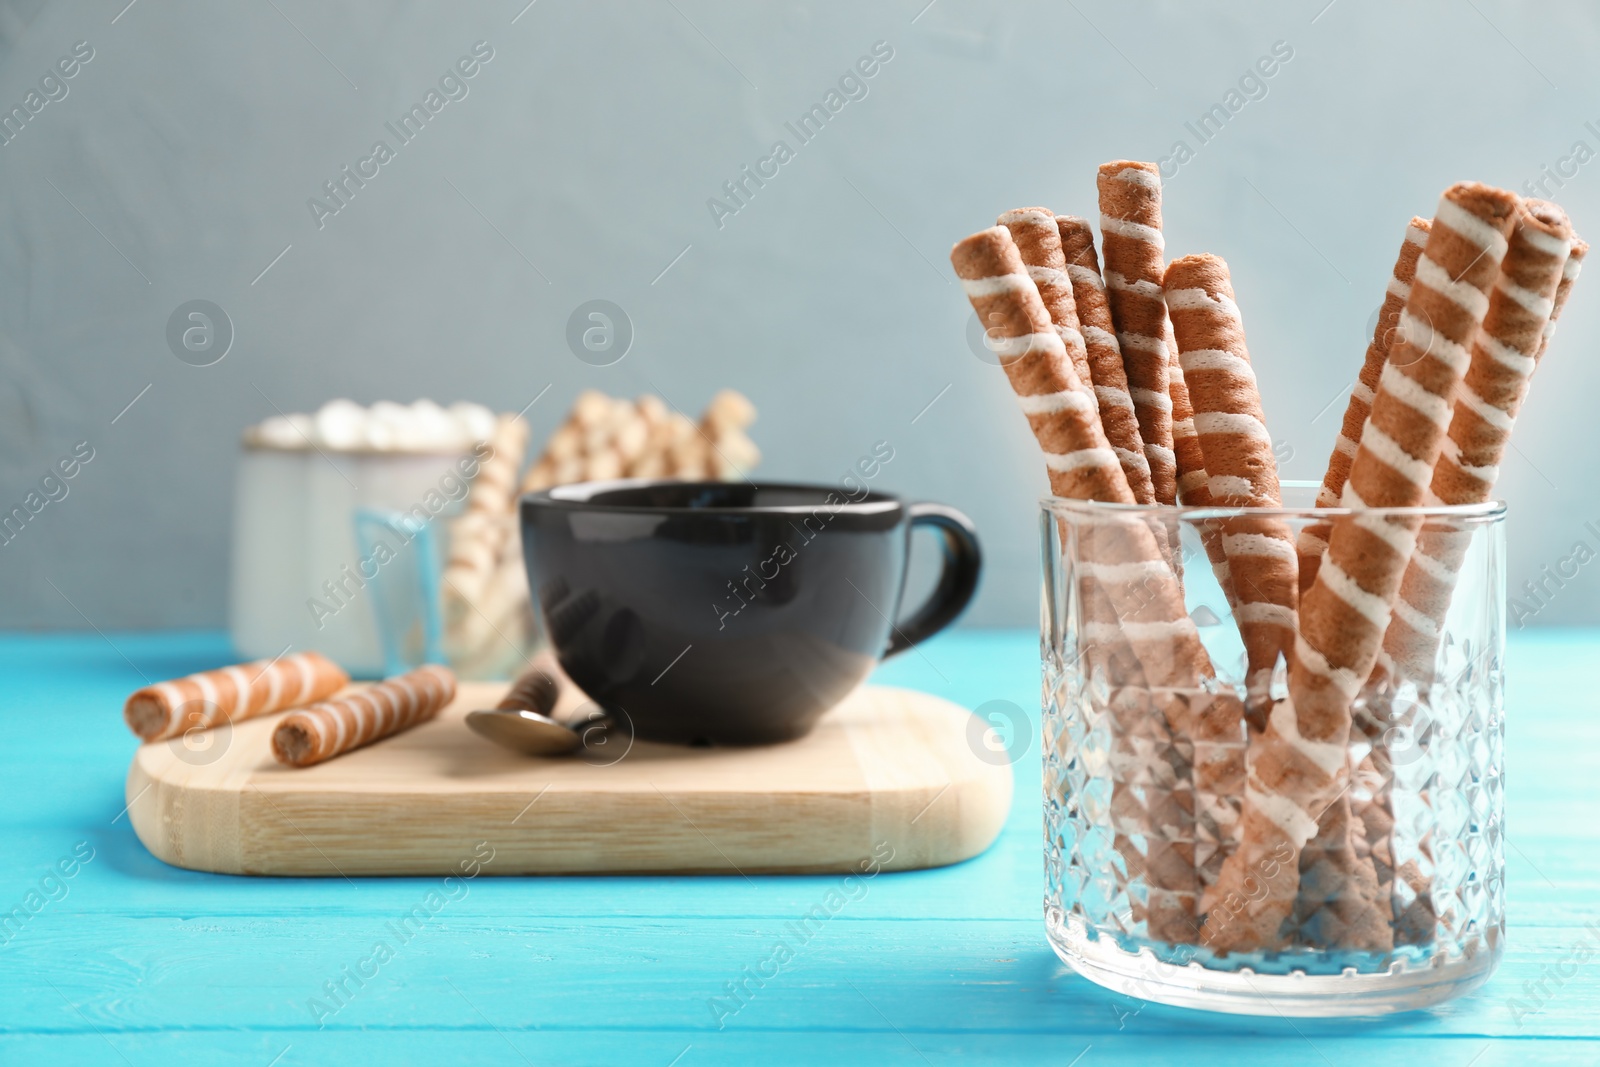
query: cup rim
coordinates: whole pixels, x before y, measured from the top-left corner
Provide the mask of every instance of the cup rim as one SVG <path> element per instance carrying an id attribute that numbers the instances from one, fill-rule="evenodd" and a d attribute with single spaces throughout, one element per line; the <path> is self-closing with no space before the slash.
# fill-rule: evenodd
<path id="1" fill-rule="evenodd" d="M 1475 504 L 1453 505 L 1442 504 L 1407 507 L 1368 507 L 1364 508 L 1332 507 L 1249 507 L 1148 504 L 1132 504 L 1073 499 L 1047 494 L 1039 498 L 1041 508 L 1054 512 L 1106 513 L 1164 520 L 1199 521 L 1239 518 L 1264 518 L 1324 520 L 1362 516 L 1397 518 L 1443 519 L 1455 521 L 1490 522 L 1502 519 L 1508 510 L 1504 500 L 1493 499 Z M 1320 487 L 1320 482 L 1284 479 L 1281 483 L 1285 488 L 1312 489 Z"/>
<path id="2" fill-rule="evenodd" d="M 843 497 L 839 486 L 816 483 L 765 481 L 744 483 L 759 491 L 765 489 L 810 491 L 822 495 L 839 494 L 842 502 L 830 505 L 823 499 L 811 504 L 730 506 L 715 508 L 597 502 L 591 498 L 599 493 L 620 489 L 644 488 L 656 486 L 691 487 L 727 486 L 735 483 L 705 479 L 692 481 L 669 478 L 618 478 L 571 483 L 521 495 L 521 503 L 564 510 L 614 514 L 638 514 L 668 516 L 741 517 L 776 515 L 810 515 L 819 508 L 861 516 L 887 514 L 904 509 L 904 503 L 898 496 L 870 489 L 864 500 L 851 501 Z"/>

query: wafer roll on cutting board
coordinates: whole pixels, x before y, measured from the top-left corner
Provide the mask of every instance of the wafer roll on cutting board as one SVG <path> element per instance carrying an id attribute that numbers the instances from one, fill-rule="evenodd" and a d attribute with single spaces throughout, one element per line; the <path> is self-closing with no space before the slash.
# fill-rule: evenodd
<path id="1" fill-rule="evenodd" d="M 145 742 L 168 740 L 193 729 L 205 729 L 309 704 L 332 695 L 349 684 L 349 676 L 342 668 L 317 652 L 305 652 L 203 672 L 137 689 L 125 703 L 125 718 L 130 728 Z"/>
<path id="2" fill-rule="evenodd" d="M 444 666 L 427 665 L 333 700 L 322 702 L 284 717 L 272 735 L 272 752 L 279 762 L 299 768 L 314 765 L 430 720 L 455 697 L 456 676 Z"/>

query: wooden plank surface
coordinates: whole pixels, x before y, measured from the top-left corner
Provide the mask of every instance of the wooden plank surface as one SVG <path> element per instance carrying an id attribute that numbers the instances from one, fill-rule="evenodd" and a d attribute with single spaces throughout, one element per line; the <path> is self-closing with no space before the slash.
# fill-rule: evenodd
<path id="1" fill-rule="evenodd" d="M 1574 966 L 1571 953 L 1600 917 L 1600 786 L 1593 755 L 1600 740 L 1600 690 L 1589 677 L 1600 656 L 1600 633 L 1549 631 L 1514 635 L 1508 669 L 1508 958 L 1482 991 L 1424 1014 L 1338 1022 L 1209 1016 L 1147 1004 L 1101 990 L 1065 970 L 1043 941 L 1037 642 L 1035 633 L 954 633 L 883 667 L 875 681 L 928 690 L 968 708 L 1007 700 L 1026 712 L 1027 731 L 1013 734 L 1017 797 L 997 844 L 967 863 L 846 883 L 842 875 L 478 878 L 437 910 L 360 985 L 347 976 L 402 917 L 443 887 L 441 878 L 259 879 L 202 874 L 159 863 L 135 839 L 124 813 L 124 773 L 136 746 L 111 709 L 137 682 L 215 665 L 229 654 L 218 636 L 110 636 L 119 653 L 97 636 L 0 640 L 7 745 L 0 757 L 8 802 L 0 808 L 0 899 L 8 910 L 81 842 L 94 856 L 0 946 L 0 1064 L 345 1063 L 643 1064 L 924 1063 L 1177 1064 L 1256 1062 L 1490 1065 L 1600 1062 L 1600 954 Z M 729 1015 L 726 988 L 765 961 L 780 938 L 795 942 L 793 956 Z M 844 901 L 800 943 L 794 924 L 834 898 Z M 350 990 L 332 1014 L 318 1014 L 330 982 Z"/>
<path id="2" fill-rule="evenodd" d="M 615 738 L 585 757 L 530 758 L 495 745 L 467 729 L 466 713 L 495 705 L 505 685 L 462 683 L 456 699 L 433 720 L 397 736 L 308 768 L 284 767 L 269 752 L 278 715 L 244 722 L 216 734 L 215 744 L 193 750 L 180 739 L 140 746 L 126 778 L 127 816 L 151 854 L 175 866 L 227 874 L 341 876 L 370 875 L 458 875 L 469 866 L 494 875 L 652 872 L 753 874 L 915 869 L 958 862 L 979 853 L 993 841 L 1011 808 L 1011 767 L 984 759 L 972 741 L 972 713 L 948 701 L 917 691 L 870 686 L 857 690 L 803 738 L 784 744 L 741 748 L 692 748 Z"/>

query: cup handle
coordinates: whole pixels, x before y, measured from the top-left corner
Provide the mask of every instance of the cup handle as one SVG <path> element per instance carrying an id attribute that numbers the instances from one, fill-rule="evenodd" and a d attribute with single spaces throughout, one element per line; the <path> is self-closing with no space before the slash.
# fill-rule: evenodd
<path id="1" fill-rule="evenodd" d="M 911 527 L 926 526 L 935 528 L 942 536 L 943 565 L 937 585 L 928 598 L 905 622 L 894 627 L 885 658 L 906 650 L 944 628 L 964 610 L 975 593 L 981 568 L 982 555 L 975 527 L 969 518 L 956 509 L 934 503 L 915 503 L 909 509 Z"/>

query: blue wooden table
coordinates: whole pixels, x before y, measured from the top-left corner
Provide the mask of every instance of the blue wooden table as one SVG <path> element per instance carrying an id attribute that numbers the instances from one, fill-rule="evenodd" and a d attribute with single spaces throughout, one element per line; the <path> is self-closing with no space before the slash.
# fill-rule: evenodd
<path id="1" fill-rule="evenodd" d="M 124 774 L 135 743 L 120 721 L 120 703 L 141 677 L 164 678 L 226 662 L 230 652 L 222 635 L 15 636 L 0 640 L 4 724 L 0 739 L 0 1064 L 346 1064 L 531 1063 L 698 1067 L 712 1063 L 936 1064 L 958 1062 L 1081 1064 L 1305 1063 L 1514 1064 L 1600 1061 L 1600 685 L 1600 632 L 1552 631 L 1516 636 L 1509 652 L 1509 957 L 1481 993 L 1425 1014 L 1335 1023 L 1209 1016 L 1150 1005 L 1096 988 L 1061 966 L 1043 939 L 1037 718 L 1015 736 L 1017 799 L 1002 838 L 982 857 L 949 869 L 877 876 L 741 1002 L 727 998 L 793 921 L 839 887 L 839 877 L 477 878 L 401 945 L 388 926 L 439 887 L 437 879 L 267 880 L 205 875 L 167 867 L 144 852 L 122 815 Z M 944 637 L 882 668 L 878 681 L 923 688 L 971 707 L 996 699 L 1037 708 L 1036 635 L 969 631 Z M 397 943 L 391 959 L 369 964 L 379 938 Z"/>

